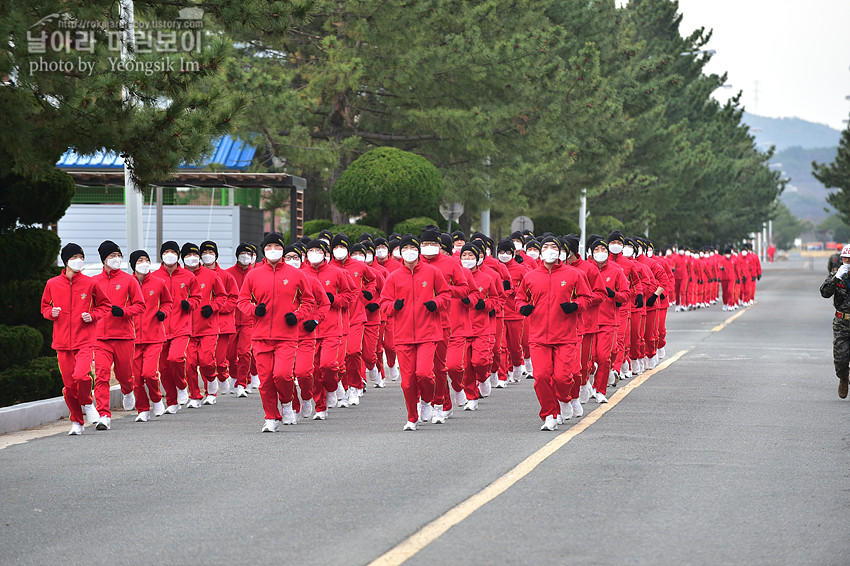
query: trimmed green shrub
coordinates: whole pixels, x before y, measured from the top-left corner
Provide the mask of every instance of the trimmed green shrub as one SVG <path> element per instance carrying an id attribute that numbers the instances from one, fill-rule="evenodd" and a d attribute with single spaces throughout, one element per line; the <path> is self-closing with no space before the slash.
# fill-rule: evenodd
<path id="1" fill-rule="evenodd" d="M 0 199 L 13 215 L 17 216 L 18 222 L 23 225 L 40 224 L 53 224 L 63 217 L 76 191 L 76 186 L 72 177 L 67 173 L 58 169 L 52 169 L 40 180 L 34 180 L 15 177 L 5 179 L 3 193 Z"/>
<path id="2" fill-rule="evenodd" d="M 624 224 L 616 218 L 612 216 L 596 216 L 592 215 L 588 218 L 586 226 L 588 235 L 591 234 L 598 234 L 606 238 L 613 230 L 624 230 Z"/>
<path id="3" fill-rule="evenodd" d="M 56 265 L 60 250 L 60 240 L 58 235 L 54 232 L 37 228 L 23 228 L 0 234 L 0 248 L 6 258 L 16 257 L 27 258 L 23 261 L 10 261 L 0 262 L 0 281 L 7 281 L 13 279 L 30 279 Z"/>
<path id="4" fill-rule="evenodd" d="M 0 371 L 15 365 L 23 365 L 40 354 L 43 344 L 43 335 L 36 329 L 29 326 L 12 326 L 0 325 Z"/>
<path id="5" fill-rule="evenodd" d="M 316 219 L 304 222 L 303 227 L 303 234 L 308 236 L 312 234 L 317 233 L 334 225 L 333 221 L 325 219 Z M 290 237 L 291 231 L 287 230 L 283 235 L 285 242 L 290 243 Z"/>
<path id="6" fill-rule="evenodd" d="M 62 395 L 63 384 L 59 370 L 57 357 L 37 357 L 25 365 L 15 366 L 0 371 L 0 406 L 4 407 L 19 403 L 56 397 Z"/>
<path id="7" fill-rule="evenodd" d="M 344 233 L 348 235 L 352 242 L 352 244 L 358 241 L 361 234 L 365 232 L 372 234 L 373 238 L 378 237 L 386 237 L 386 234 L 381 230 L 376 227 L 358 224 L 348 224 L 346 225 L 334 225 L 321 229 L 326 229 L 335 234 L 340 233 Z M 315 239 L 318 235 L 319 231 L 309 234 L 310 237 Z"/>
<path id="8" fill-rule="evenodd" d="M 579 234 L 579 228 L 577 223 L 569 219 L 560 216 L 552 215 L 540 215 L 532 218 L 535 236 L 539 236 L 544 233 L 550 232 L 558 236 L 560 236 L 572 233 Z"/>
<path id="9" fill-rule="evenodd" d="M 415 218 L 410 218 L 396 224 L 393 228 L 393 232 L 403 235 L 409 233 L 419 237 L 424 227 L 428 225 L 435 225 L 439 227 L 439 223 L 432 218 L 424 217 L 413 217 Z"/>

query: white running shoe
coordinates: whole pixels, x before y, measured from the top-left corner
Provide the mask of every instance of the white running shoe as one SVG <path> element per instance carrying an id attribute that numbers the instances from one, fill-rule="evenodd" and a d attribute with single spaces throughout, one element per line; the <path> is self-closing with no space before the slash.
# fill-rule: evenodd
<path id="1" fill-rule="evenodd" d="M 182 407 L 181 405 L 177 404 L 173 405 L 169 405 L 165 410 L 165 413 L 170 414 L 176 414 Z"/>
<path id="2" fill-rule="evenodd" d="M 292 407 L 292 401 L 283 405 L 282 417 L 282 425 L 293 425 L 297 424 L 297 415 Z"/>
<path id="3" fill-rule="evenodd" d="M 349 401 L 344 391 L 341 395 L 338 390 L 336 393 L 337 401 L 336 406 L 340 408 L 345 408 L 349 407 Z"/>
<path id="4" fill-rule="evenodd" d="M 96 426 L 96 430 L 111 430 L 111 417 L 101 417 Z"/>
<path id="5" fill-rule="evenodd" d="M 389 368 L 390 369 L 391 379 L 394 382 L 399 380 L 400 378 L 400 371 L 399 366 L 397 361 L 396 365 Z"/>
<path id="6" fill-rule="evenodd" d="M 579 399 L 578 399 L 580 403 L 587 403 L 590 398 L 592 386 L 590 382 L 580 387 L 579 395 Z"/>
<path id="7" fill-rule="evenodd" d="M 476 411 L 478 407 L 478 401 L 477 399 L 475 400 L 468 400 L 464 406 L 464 408 L 463 406 L 464 411 Z"/>
<path id="8" fill-rule="evenodd" d="M 279 431 L 279 421 L 272 419 L 265 419 L 261 432 L 265 433 L 266 432 L 271 432 L 273 433 Z"/>
<path id="9" fill-rule="evenodd" d="M 434 405 L 433 408 L 431 420 L 431 424 L 443 424 L 447 421 L 443 410 L 443 405 Z"/>
<path id="10" fill-rule="evenodd" d="M 545 421 L 540 430 L 543 431 L 554 431 L 558 429 L 557 419 L 549 414 L 545 419 Z"/>
<path id="11" fill-rule="evenodd" d="M 164 402 L 161 401 L 153 403 L 152 409 L 154 417 L 158 417 L 162 416 L 165 412 L 165 407 Z"/>
<path id="12" fill-rule="evenodd" d="M 72 425 L 70 430 L 68 434 L 69 436 L 76 435 L 82 435 L 84 431 L 84 426 L 76 422 L 72 422 Z"/>
<path id="13" fill-rule="evenodd" d="M 426 422 L 430 421 L 433 415 L 433 409 L 430 403 L 427 403 L 423 401 L 420 401 L 419 408 L 419 418 L 421 422 Z"/>
<path id="14" fill-rule="evenodd" d="M 304 419 L 308 419 L 312 417 L 314 413 L 315 409 L 315 402 L 311 399 L 305 400 L 301 399 L 301 407 L 300 416 Z"/>
<path id="15" fill-rule="evenodd" d="M 606 397 L 603 393 L 599 392 L 596 392 L 595 397 L 596 400 L 598 404 L 607 403 L 608 401 Z"/>
<path id="16" fill-rule="evenodd" d="M 491 392 L 491 385 L 489 379 L 485 379 L 485 381 L 481 382 L 478 387 L 479 388 L 479 392 L 482 397 L 488 397 Z"/>
<path id="17" fill-rule="evenodd" d="M 608 379 L 608 386 L 614 386 L 616 383 L 616 375 L 614 371 L 610 369 Z"/>
<path id="18" fill-rule="evenodd" d="M 449 411 L 443 410 L 443 415 L 444 419 L 447 419 L 452 417 L 453 415 L 453 410 L 451 409 L 447 410 Z"/>
<path id="19" fill-rule="evenodd" d="M 327 392 L 326 395 L 326 405 L 328 408 L 332 408 L 336 406 L 337 400 L 336 392 Z"/>
<path id="20" fill-rule="evenodd" d="M 572 418 L 573 414 L 572 406 L 570 402 L 559 401 L 560 411 L 560 415 L 564 421 L 566 421 Z"/>
<path id="21" fill-rule="evenodd" d="M 135 419 L 135 422 L 147 422 L 149 421 L 150 413 L 149 411 L 143 411 L 139 413 Z"/>
<path id="22" fill-rule="evenodd" d="M 217 401 L 217 399 L 216 395 L 210 394 L 205 397 L 203 401 L 203 405 L 215 405 Z"/>
<path id="23" fill-rule="evenodd" d="M 499 378 L 498 377 L 498 372 L 492 372 L 490 376 L 489 377 L 489 382 L 491 386 L 495 386 L 498 382 Z"/>
<path id="24" fill-rule="evenodd" d="M 658 357 L 657 352 L 655 355 L 648 360 L 648 367 L 649 369 L 653 369 L 657 366 L 658 362 Z"/>
<path id="25" fill-rule="evenodd" d="M 177 403 L 180 405 L 185 405 L 189 401 L 189 397 L 188 388 L 184 388 L 182 389 L 178 389 L 177 394 Z"/>
<path id="26" fill-rule="evenodd" d="M 556 424 L 559 425 L 563 424 L 564 420 L 561 414 L 559 413 L 556 417 Z"/>
<path id="27" fill-rule="evenodd" d="M 336 391 L 336 395 L 338 400 L 346 397 L 346 390 L 343 386 L 341 380 L 338 384 Z"/>
<path id="28" fill-rule="evenodd" d="M 494 387 L 497 388 L 506 388 L 508 383 L 507 380 L 497 380 L 497 382 Z"/>
<path id="29" fill-rule="evenodd" d="M 660 361 L 666 357 L 666 351 L 665 347 L 662 347 L 658 349 L 658 357 Z"/>
<path id="30" fill-rule="evenodd" d="M 191 399 L 187 402 L 186 407 L 189 408 L 193 408 L 197 409 L 201 408 L 202 403 L 200 399 Z"/>
<path id="31" fill-rule="evenodd" d="M 313 420 L 326 420 L 327 416 L 327 411 L 318 411 L 312 416 Z"/>
<path id="32" fill-rule="evenodd" d="M 360 404 L 360 397 L 359 390 L 355 388 L 351 387 L 348 391 L 348 401 L 350 406 L 356 406 Z"/>
<path id="33" fill-rule="evenodd" d="M 241 385 L 237 385 L 235 390 L 237 398 L 246 398 L 248 395 L 247 388 Z"/>
<path id="34" fill-rule="evenodd" d="M 134 392 L 132 391 L 128 394 L 123 395 L 123 406 L 124 410 L 129 411 L 134 410 L 136 401 Z"/>
<path id="35" fill-rule="evenodd" d="M 219 384 L 219 390 L 218 392 L 223 395 L 226 395 L 232 392 L 231 391 L 230 379 L 229 378 L 224 381 L 220 381 Z"/>
<path id="36" fill-rule="evenodd" d="M 454 392 L 454 397 L 455 401 L 454 404 L 459 407 L 463 407 L 467 402 L 467 398 L 464 391 L 462 390 Z"/>
<path id="37" fill-rule="evenodd" d="M 583 408 L 579 399 L 571 399 L 570 403 L 572 410 L 572 415 L 575 419 L 583 416 Z"/>
<path id="38" fill-rule="evenodd" d="M 100 415 L 93 404 L 83 405 L 82 408 L 90 425 L 96 425 L 100 419 Z"/>
<path id="39" fill-rule="evenodd" d="M 524 368 L 526 373 L 530 375 L 533 375 L 533 368 L 531 358 L 527 358 L 526 360 L 525 358 Z"/>
<path id="40" fill-rule="evenodd" d="M 260 385 L 260 381 L 258 375 L 252 375 L 251 377 L 250 386 L 252 390 L 254 390 L 259 391 Z M 251 392 L 250 390 L 249 393 Z"/>
<path id="41" fill-rule="evenodd" d="M 403 427 L 403 431 L 416 431 L 417 429 L 417 423 L 408 421 Z"/>
<path id="42" fill-rule="evenodd" d="M 206 382 L 207 394 L 210 395 L 216 395 L 219 390 L 219 382 L 216 377 L 212 380 Z"/>

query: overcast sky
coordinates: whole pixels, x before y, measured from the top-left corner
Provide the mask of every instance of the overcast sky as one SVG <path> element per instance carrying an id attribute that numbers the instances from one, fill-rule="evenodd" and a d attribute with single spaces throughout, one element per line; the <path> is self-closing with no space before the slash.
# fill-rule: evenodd
<path id="1" fill-rule="evenodd" d="M 739 91 L 743 91 L 742 102 L 748 112 L 770 117 L 797 117 L 841 130 L 847 126 L 841 122 L 850 115 L 850 100 L 845 99 L 850 91 L 850 0 L 679 0 L 680 11 L 684 15 L 681 30 L 683 37 L 701 26 L 714 31 L 707 48 L 717 50 L 705 72 L 721 74 L 726 71 L 731 89 L 720 89 L 714 93 L 720 101 Z"/>

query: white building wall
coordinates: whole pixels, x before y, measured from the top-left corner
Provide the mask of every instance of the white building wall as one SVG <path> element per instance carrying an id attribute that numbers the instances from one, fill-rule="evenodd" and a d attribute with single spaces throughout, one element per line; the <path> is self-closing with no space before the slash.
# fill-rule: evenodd
<path id="1" fill-rule="evenodd" d="M 209 206 L 163 205 L 163 241 L 176 240 L 181 247 L 186 241 L 200 245 L 204 240 L 214 240 L 218 246 L 221 267 L 229 267 L 235 264 L 235 250 L 239 243 L 240 225 L 240 208 L 236 206 Z M 126 261 L 133 250 L 126 249 L 126 218 L 124 205 L 100 204 L 72 204 L 58 224 L 58 234 L 63 245 L 73 241 L 84 248 L 87 262 L 99 262 L 97 247 L 105 240 L 112 240 L 121 247 Z M 144 205 L 143 210 L 143 249 L 149 253 L 153 262 L 159 262 L 159 251 L 156 247 L 156 206 Z"/>

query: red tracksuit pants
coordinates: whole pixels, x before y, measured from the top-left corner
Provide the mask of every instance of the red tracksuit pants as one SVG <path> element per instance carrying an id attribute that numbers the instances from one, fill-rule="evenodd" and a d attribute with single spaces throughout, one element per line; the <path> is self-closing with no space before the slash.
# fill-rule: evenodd
<path id="1" fill-rule="evenodd" d="M 520 366 L 524 364 L 522 345 L 523 324 L 524 320 L 518 320 L 504 319 L 504 337 L 500 361 L 499 377 L 503 380 L 507 378 L 506 373 L 511 370 L 516 366 Z"/>
<path id="2" fill-rule="evenodd" d="M 133 390 L 132 366 L 134 345 L 133 340 L 116 339 L 114 340 L 98 340 L 94 350 L 95 378 L 94 395 L 97 409 L 101 417 L 111 417 L 110 404 L 110 383 L 113 367 L 115 378 L 119 383 L 123 394 L 130 394 Z"/>
<path id="3" fill-rule="evenodd" d="M 312 334 L 310 337 L 303 337 L 298 340 L 294 369 L 294 377 L 298 383 L 300 399 L 307 400 L 312 399 L 314 394 L 314 381 L 315 369 L 314 362 L 316 354 L 317 340 Z"/>
<path id="4" fill-rule="evenodd" d="M 297 345 L 297 341 L 271 340 L 253 340 L 252 349 L 256 360 L 260 384 L 260 395 L 266 419 L 271 420 L 282 420 L 278 402 L 288 403 L 292 401 L 294 393 L 294 371 Z"/>
<path id="5" fill-rule="evenodd" d="M 677 305 L 682 306 L 686 305 L 686 286 L 683 278 L 674 278 L 675 288 L 675 292 L 674 299 Z"/>
<path id="6" fill-rule="evenodd" d="M 560 414 L 560 408 L 559 401 L 567 402 L 571 400 L 572 378 L 579 364 L 579 347 L 577 343 L 554 345 L 530 343 L 531 357 L 535 375 L 534 386 L 540 405 L 539 417 L 543 420 L 548 416 L 555 417 Z"/>
<path id="7" fill-rule="evenodd" d="M 434 358 L 436 347 L 436 341 L 416 344 L 395 344 L 396 350 L 400 366 L 401 383 L 408 415 L 408 422 L 418 422 L 418 405 L 420 398 L 426 403 L 433 402 L 435 386 L 434 369 Z"/>
<path id="8" fill-rule="evenodd" d="M 436 343 L 434 361 L 435 391 L 433 404 L 440 405 L 446 410 L 451 407 L 447 369 L 448 344 L 450 335 L 450 330 L 444 327 L 443 334 L 443 340 Z M 449 407 L 446 407 L 447 402 Z"/>
<path id="9" fill-rule="evenodd" d="M 655 356 L 657 350 L 658 334 L 658 317 L 660 310 L 658 309 L 646 309 L 646 319 L 644 333 L 644 355 L 648 358 Z"/>
<path id="10" fill-rule="evenodd" d="M 503 347 L 505 330 L 504 319 L 500 317 L 496 317 L 494 325 L 495 329 L 492 354 L 490 368 L 490 373 L 498 372 L 500 370 L 499 361 L 501 359 L 500 352 L 501 348 Z"/>
<path id="11" fill-rule="evenodd" d="M 351 323 L 346 339 L 345 368 L 345 377 L 342 385 L 347 389 L 351 388 L 362 389 L 363 385 L 364 370 L 362 350 L 363 350 L 363 340 L 365 325 L 364 323 Z"/>
<path id="12" fill-rule="evenodd" d="M 362 347 L 362 359 L 366 369 L 371 369 L 377 366 L 378 362 L 378 346 L 380 330 L 380 323 L 376 322 L 365 325 L 363 330 Z"/>
<path id="13" fill-rule="evenodd" d="M 614 367 L 619 369 L 627 359 L 629 351 L 629 345 L 631 321 L 628 309 L 619 311 L 619 323 L 616 328 L 616 337 L 612 355 L 614 362 Z"/>
<path id="14" fill-rule="evenodd" d="M 229 342 L 228 353 L 228 365 L 231 377 L 235 378 L 235 386 L 247 386 L 250 366 L 251 364 L 251 339 L 253 326 L 237 326 L 237 330 Z"/>
<path id="15" fill-rule="evenodd" d="M 645 356 L 645 347 L 643 338 L 646 321 L 646 310 L 643 308 L 639 309 L 635 309 L 631 314 L 630 344 L 629 353 L 630 359 L 639 359 Z"/>
<path id="16" fill-rule="evenodd" d="M 521 340 L 523 356 L 524 359 L 530 359 L 529 331 L 528 326 L 528 318 L 524 318 L 522 322 L 522 338 Z"/>
<path id="17" fill-rule="evenodd" d="M 472 339 L 468 337 L 458 336 L 451 336 L 448 343 L 446 362 L 447 373 L 451 384 L 451 389 L 456 392 L 460 391 L 465 389 L 464 384 L 465 375 L 467 367 L 468 353 Z M 444 403 L 444 410 L 448 409 Z"/>
<path id="18" fill-rule="evenodd" d="M 397 360 L 397 356 L 394 341 L 394 320 L 391 318 L 383 323 L 383 329 L 381 343 L 386 356 L 387 364 L 390 367 L 395 367 Z"/>
<path id="19" fill-rule="evenodd" d="M 663 308 L 658 310 L 658 338 L 656 346 L 658 350 L 658 348 L 662 348 L 666 346 L 666 323 L 668 308 Z"/>
<path id="20" fill-rule="evenodd" d="M 150 410 L 151 402 L 156 403 L 162 400 L 160 381 L 159 362 L 164 343 L 135 344 L 133 365 L 134 389 L 136 404 L 136 408 L 139 413 Z"/>
<path id="21" fill-rule="evenodd" d="M 92 404 L 92 381 L 90 373 L 94 356 L 94 346 L 88 346 L 77 350 L 57 350 L 58 362 L 63 382 L 63 396 L 68 407 L 71 421 L 84 425 L 82 406 Z"/>
<path id="22" fill-rule="evenodd" d="M 721 282 L 722 294 L 722 298 L 724 305 L 729 306 L 734 306 L 735 300 L 733 291 L 734 287 L 734 281 L 725 279 L 722 279 Z"/>
<path id="23" fill-rule="evenodd" d="M 612 366 L 613 354 L 613 345 L 616 339 L 617 333 L 617 327 L 606 325 L 600 326 L 596 336 L 593 358 L 597 366 L 594 382 L 594 389 L 602 394 L 606 394 L 609 374 Z"/>
<path id="24" fill-rule="evenodd" d="M 231 377 L 228 356 L 227 356 L 230 344 L 235 338 L 235 334 L 219 334 L 216 346 L 215 356 L 217 377 L 220 382 L 225 382 Z"/>
<path id="25" fill-rule="evenodd" d="M 187 388 L 185 370 L 186 356 L 190 336 L 178 336 L 166 341 L 163 346 L 159 362 L 162 387 L 165 393 L 167 406 L 177 405 L 177 391 Z"/>
<path id="26" fill-rule="evenodd" d="M 316 345 L 313 361 L 313 395 L 316 411 L 319 412 L 327 410 L 327 403 L 326 394 L 337 390 L 337 374 L 340 363 L 340 353 L 345 351 L 342 340 L 340 336 L 318 338 Z"/>
<path id="27" fill-rule="evenodd" d="M 581 334 L 580 359 L 580 371 L 578 376 L 574 376 L 574 380 L 571 392 L 571 398 L 576 399 L 579 395 L 581 386 L 587 384 L 592 367 L 593 361 L 593 349 L 596 336 L 596 332 Z"/>
<path id="28" fill-rule="evenodd" d="M 186 380 L 189 392 L 189 398 L 198 400 L 202 399 L 210 381 L 217 380 L 216 362 L 215 358 L 217 335 L 190 337 L 186 355 Z M 198 375 L 199 370 L 205 386 L 205 392 L 200 390 Z"/>

